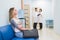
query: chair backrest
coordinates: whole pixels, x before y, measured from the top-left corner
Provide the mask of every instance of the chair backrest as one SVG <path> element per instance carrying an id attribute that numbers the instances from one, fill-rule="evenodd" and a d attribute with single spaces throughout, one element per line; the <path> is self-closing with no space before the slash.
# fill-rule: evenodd
<path id="1" fill-rule="evenodd" d="M 14 32 L 11 25 L 5 25 L 7 26 L 0 27 L 0 29 L 2 36 L 3 40 L 11 40 L 14 36 Z"/>
<path id="2" fill-rule="evenodd" d="M 53 25 L 53 20 L 46 20 L 46 24 L 49 25 Z"/>

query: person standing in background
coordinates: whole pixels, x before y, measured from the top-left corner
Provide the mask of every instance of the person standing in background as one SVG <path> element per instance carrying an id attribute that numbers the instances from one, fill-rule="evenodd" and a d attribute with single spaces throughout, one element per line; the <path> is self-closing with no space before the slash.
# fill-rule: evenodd
<path id="1" fill-rule="evenodd" d="M 41 30 L 43 26 L 42 20 L 43 22 L 42 17 L 42 9 L 40 7 L 39 12 L 38 16 L 37 14 L 38 18 L 38 22 L 40 27 Z"/>
<path id="2" fill-rule="evenodd" d="M 33 28 L 36 29 L 38 29 L 36 27 L 38 22 L 38 18 L 37 14 L 38 16 L 38 11 L 36 7 L 35 10 L 33 14 L 32 13 L 33 21 Z"/>

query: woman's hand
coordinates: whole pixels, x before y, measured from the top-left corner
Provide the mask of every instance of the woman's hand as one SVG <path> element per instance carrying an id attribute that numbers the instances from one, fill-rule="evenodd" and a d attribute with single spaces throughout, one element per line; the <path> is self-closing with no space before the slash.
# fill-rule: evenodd
<path id="1" fill-rule="evenodd" d="M 24 28 L 22 25 L 18 25 L 18 29 L 21 30 L 30 30 L 28 28 Z"/>

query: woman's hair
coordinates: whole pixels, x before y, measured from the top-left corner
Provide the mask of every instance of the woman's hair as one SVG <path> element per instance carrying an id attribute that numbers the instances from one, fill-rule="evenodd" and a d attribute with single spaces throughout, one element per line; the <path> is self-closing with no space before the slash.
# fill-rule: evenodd
<path id="1" fill-rule="evenodd" d="M 39 10 L 42 12 L 42 11 L 41 7 Z"/>
<path id="2" fill-rule="evenodd" d="M 36 7 L 35 10 L 37 9 Z"/>
<path id="3" fill-rule="evenodd" d="M 37 11 L 37 8 L 35 8 L 35 11 Z"/>
<path id="4" fill-rule="evenodd" d="M 9 9 L 9 22 L 13 16 L 12 13 L 13 15 L 14 7 L 13 7 Z"/>

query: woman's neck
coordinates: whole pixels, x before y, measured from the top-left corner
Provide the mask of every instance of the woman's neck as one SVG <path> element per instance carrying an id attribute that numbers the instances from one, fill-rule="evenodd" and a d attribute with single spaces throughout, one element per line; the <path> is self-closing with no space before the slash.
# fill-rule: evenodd
<path id="1" fill-rule="evenodd" d="M 13 18 L 18 18 L 15 16 L 13 16 Z"/>

